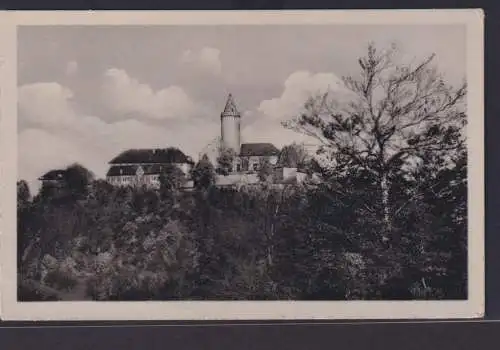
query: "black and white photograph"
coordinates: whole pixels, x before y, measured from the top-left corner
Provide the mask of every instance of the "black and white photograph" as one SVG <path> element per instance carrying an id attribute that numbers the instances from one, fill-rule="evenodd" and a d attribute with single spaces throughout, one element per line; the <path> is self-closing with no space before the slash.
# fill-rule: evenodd
<path id="1" fill-rule="evenodd" d="M 238 21 L 239 11 L 219 13 L 223 22 L 190 20 L 159 23 L 105 23 L 106 15 L 91 14 L 97 23 L 75 16 L 75 23 L 17 24 L 15 35 L 15 115 L 7 115 L 11 131 L 1 131 L 16 143 L 11 177 L 15 182 L 16 209 L 11 212 L 13 233 L 4 228 L 3 252 L 11 248 L 10 274 L 1 293 L 12 282 L 13 303 L 33 311 L 77 304 L 84 315 L 110 307 L 137 310 L 146 303 L 166 318 L 176 318 L 168 308 L 173 305 L 193 319 L 197 303 L 212 307 L 201 318 L 289 318 L 295 307 L 299 318 L 387 317 L 403 303 L 408 311 L 394 312 L 394 317 L 439 317 L 446 302 L 465 306 L 463 311 L 449 303 L 448 317 L 476 317 L 482 314 L 482 190 L 482 84 L 482 52 L 475 51 L 471 28 L 481 35 L 482 17 L 473 11 L 436 13 L 405 14 L 412 22 L 395 21 L 399 13 L 352 14 L 352 23 L 338 15 L 315 23 L 307 12 L 289 15 L 285 21 L 272 22 L 281 14 L 254 13 Z M 69 310 L 62 318 L 81 317 Z M 9 309 L 4 295 L 2 308 Z M 341 311 L 356 306 L 358 311 Z"/>

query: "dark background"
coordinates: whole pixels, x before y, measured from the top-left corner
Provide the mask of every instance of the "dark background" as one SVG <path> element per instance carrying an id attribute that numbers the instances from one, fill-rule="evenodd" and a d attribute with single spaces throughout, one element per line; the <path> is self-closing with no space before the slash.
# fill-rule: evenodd
<path id="1" fill-rule="evenodd" d="M 402 324 L 394 324 L 348 325 L 342 324 L 320 325 L 272 325 L 192 327 L 151 327 L 68 328 L 4 329 L 0 330 L 1 349 L 15 350 L 19 349 L 82 350 L 136 350 L 255 350 L 291 350 L 344 349 L 355 350 L 359 349 L 374 350 L 384 349 L 407 350 L 467 350 L 498 349 L 498 324 L 488 323 L 474 323 Z"/>
<path id="2" fill-rule="evenodd" d="M 499 158 L 495 150 L 498 144 L 500 104 L 495 84 L 500 80 L 499 71 L 500 1 L 419 0 L 408 1 L 386 0 L 345 0 L 341 1 L 317 0 L 179 0 L 172 1 L 158 0 L 124 0 L 120 1 L 104 0 L 0 0 L 0 9 L 33 10 L 151 10 L 155 9 L 174 10 L 300 9 L 390 9 L 481 8 L 485 10 L 485 132 L 486 232 L 486 322 L 471 321 L 461 322 L 435 322 L 431 323 L 411 322 L 396 323 L 392 322 L 358 323 L 342 322 L 298 324 L 283 323 L 265 324 L 224 325 L 217 323 L 176 325 L 169 323 L 151 325 L 117 324 L 113 328 L 110 323 L 55 324 L 51 323 L 0 323 L 0 349 L 90 349 L 94 350 L 135 349 L 239 349 L 315 349 L 319 347 L 327 349 L 400 349 L 405 350 L 420 349 L 497 349 L 500 329 L 500 315 L 500 255 L 500 236 L 497 232 L 500 228 L 500 189 L 493 181 L 500 172 Z"/>

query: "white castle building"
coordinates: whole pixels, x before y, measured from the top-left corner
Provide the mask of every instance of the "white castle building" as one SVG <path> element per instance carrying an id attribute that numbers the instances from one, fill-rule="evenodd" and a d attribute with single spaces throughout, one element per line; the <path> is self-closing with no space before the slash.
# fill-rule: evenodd
<path id="1" fill-rule="evenodd" d="M 140 186 L 144 185 L 150 188 L 160 188 L 160 175 L 168 165 L 175 165 L 185 174 L 187 188 L 191 185 L 189 181 L 189 173 L 193 165 L 193 161 L 181 151 L 176 148 L 168 148 L 164 149 L 131 149 L 123 152 L 114 158 L 109 162 L 110 167 L 105 177 L 109 183 L 116 186 Z"/>

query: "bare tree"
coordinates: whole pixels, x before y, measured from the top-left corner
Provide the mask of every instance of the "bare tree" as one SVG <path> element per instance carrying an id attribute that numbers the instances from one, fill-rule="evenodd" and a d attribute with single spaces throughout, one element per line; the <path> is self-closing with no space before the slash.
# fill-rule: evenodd
<path id="1" fill-rule="evenodd" d="M 447 85 L 433 63 L 436 56 L 432 55 L 416 64 L 399 64 L 396 59 L 397 49 L 393 46 L 387 50 L 379 51 L 370 43 L 366 56 L 359 58 L 360 75 L 356 77 L 344 77 L 343 82 L 343 102 L 328 93 L 312 96 L 305 104 L 304 112 L 297 117 L 284 123 L 286 127 L 314 137 L 321 142 L 323 151 L 329 154 L 335 169 L 340 172 L 350 170 L 361 169 L 370 173 L 377 181 L 380 192 L 384 221 L 390 228 L 391 222 L 391 206 L 389 202 L 392 176 L 418 163 L 420 159 L 430 154 L 450 159 L 453 151 L 459 148 L 464 141 L 463 131 L 466 121 L 465 109 L 466 83 L 457 88 Z"/>

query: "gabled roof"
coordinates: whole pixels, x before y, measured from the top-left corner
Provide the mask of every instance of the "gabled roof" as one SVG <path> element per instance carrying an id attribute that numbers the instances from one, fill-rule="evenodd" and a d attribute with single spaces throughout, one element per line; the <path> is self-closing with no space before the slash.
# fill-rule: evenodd
<path id="1" fill-rule="evenodd" d="M 279 151 L 273 144 L 269 143 L 245 143 L 241 145 L 240 156 L 269 156 L 278 155 Z"/>
<path id="2" fill-rule="evenodd" d="M 237 108 L 233 98 L 232 94 L 229 94 L 228 96 L 224 110 L 222 113 L 222 116 L 226 115 L 239 116 L 240 116 L 240 114 Z"/>
<path id="3" fill-rule="evenodd" d="M 65 176 L 66 176 L 66 172 L 65 170 L 57 169 L 56 170 L 52 170 L 44 174 L 44 175 L 39 178 L 39 180 L 43 181 L 47 181 L 64 180 Z"/>
<path id="4" fill-rule="evenodd" d="M 135 164 L 148 163 L 150 164 L 155 163 L 159 164 L 176 163 L 192 163 L 192 160 L 183 153 L 183 152 L 176 148 L 167 148 L 165 149 L 131 149 L 123 152 L 114 158 L 108 163 L 113 164 Z"/>

